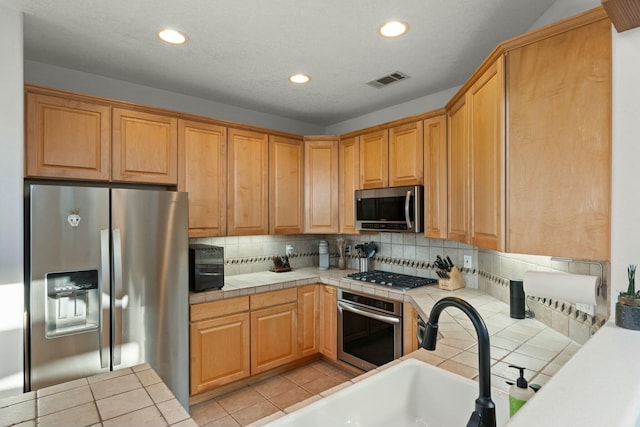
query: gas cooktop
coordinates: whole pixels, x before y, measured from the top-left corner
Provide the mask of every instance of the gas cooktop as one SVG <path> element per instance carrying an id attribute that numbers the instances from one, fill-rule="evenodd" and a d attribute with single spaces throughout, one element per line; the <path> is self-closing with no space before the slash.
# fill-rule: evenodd
<path id="1" fill-rule="evenodd" d="M 398 288 L 411 289 L 423 286 L 435 284 L 437 283 L 437 279 L 419 277 L 397 273 L 388 272 L 377 270 L 371 270 L 373 271 L 353 273 L 346 276 L 348 278 L 355 280 L 363 281 Z"/>

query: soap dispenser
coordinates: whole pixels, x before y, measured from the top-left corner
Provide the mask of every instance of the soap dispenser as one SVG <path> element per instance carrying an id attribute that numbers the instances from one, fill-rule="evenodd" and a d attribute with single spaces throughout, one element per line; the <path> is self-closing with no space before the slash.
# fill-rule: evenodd
<path id="1" fill-rule="evenodd" d="M 519 375 L 520 375 L 515 384 L 510 387 L 509 392 L 509 398 L 510 416 L 512 416 L 535 394 L 534 390 L 529 388 L 527 381 L 524 377 L 524 368 L 514 365 L 509 365 L 510 368 L 514 368 L 520 371 Z"/>

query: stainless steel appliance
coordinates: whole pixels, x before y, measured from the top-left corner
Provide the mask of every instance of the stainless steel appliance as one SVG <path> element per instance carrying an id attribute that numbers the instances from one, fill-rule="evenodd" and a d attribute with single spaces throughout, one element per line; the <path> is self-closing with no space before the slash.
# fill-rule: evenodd
<path id="1" fill-rule="evenodd" d="M 346 362 L 365 370 L 370 370 L 401 357 L 402 347 L 402 302 L 390 300 L 384 298 L 338 289 L 338 359 Z"/>
<path id="2" fill-rule="evenodd" d="M 424 219 L 423 212 L 423 204 L 424 190 L 423 186 L 403 186 L 386 188 L 359 190 L 355 190 L 356 230 L 363 230 L 391 231 L 400 232 L 412 232 L 417 233 L 422 232 Z"/>
<path id="3" fill-rule="evenodd" d="M 371 270 L 362 272 L 352 273 L 346 276 L 348 278 L 396 288 L 405 289 L 412 289 L 418 287 L 430 285 L 439 283 L 436 279 L 415 276 L 377 270 Z"/>
<path id="4" fill-rule="evenodd" d="M 201 292 L 216 289 L 221 289 L 224 285 L 224 247 L 201 244 L 189 244 L 189 289 L 193 292 Z"/>
<path id="5" fill-rule="evenodd" d="M 25 301 L 28 306 L 28 319 L 25 325 L 26 347 L 25 390 L 34 390 L 54 384 L 147 362 L 152 366 L 183 405 L 188 409 L 188 232 L 187 193 L 153 190 L 35 184 L 26 184 L 26 232 Z"/>

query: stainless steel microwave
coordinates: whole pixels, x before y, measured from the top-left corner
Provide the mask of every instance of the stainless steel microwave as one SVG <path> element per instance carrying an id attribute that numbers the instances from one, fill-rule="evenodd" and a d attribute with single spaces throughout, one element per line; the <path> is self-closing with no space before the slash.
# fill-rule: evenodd
<path id="1" fill-rule="evenodd" d="M 387 231 L 420 233 L 423 229 L 423 204 L 424 190 L 423 186 L 404 186 L 396 187 L 360 190 L 355 190 L 355 201 L 356 229 L 364 231 Z"/>

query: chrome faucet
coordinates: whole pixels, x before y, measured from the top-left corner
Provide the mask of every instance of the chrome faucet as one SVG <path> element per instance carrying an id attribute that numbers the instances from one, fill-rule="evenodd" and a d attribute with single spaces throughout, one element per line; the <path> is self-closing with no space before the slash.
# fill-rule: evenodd
<path id="1" fill-rule="evenodd" d="M 422 346 L 426 350 L 435 350 L 436 346 L 436 340 L 438 333 L 438 321 L 442 310 L 448 307 L 456 307 L 465 313 L 474 325 L 478 339 L 479 371 L 479 396 L 475 402 L 475 410 L 472 414 L 467 424 L 467 427 L 496 427 L 495 405 L 491 398 L 490 371 L 490 349 L 489 334 L 486 326 L 483 320 L 477 311 L 468 302 L 456 297 L 446 297 L 436 302 L 432 308 L 427 324 Z"/>

